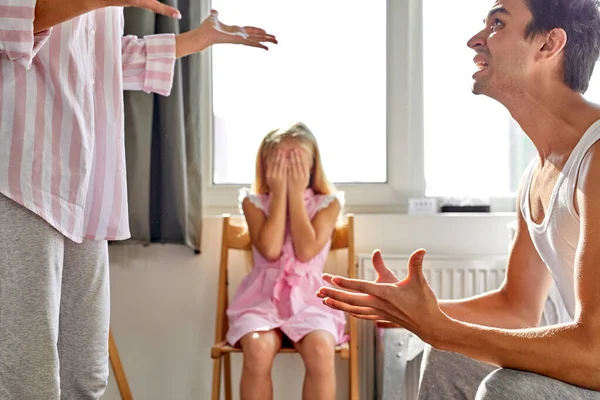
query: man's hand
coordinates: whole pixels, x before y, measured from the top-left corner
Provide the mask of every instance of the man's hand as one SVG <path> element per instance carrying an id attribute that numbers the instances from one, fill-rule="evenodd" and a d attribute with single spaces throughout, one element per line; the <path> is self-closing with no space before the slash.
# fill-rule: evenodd
<path id="1" fill-rule="evenodd" d="M 380 250 L 376 250 L 372 255 L 372 263 L 377 275 L 375 283 L 398 283 L 400 280 L 393 272 L 385 266 Z"/>
<path id="2" fill-rule="evenodd" d="M 393 271 L 386 267 L 380 250 L 375 250 L 372 254 L 372 263 L 377 276 L 373 282 L 378 283 L 384 283 L 395 284 L 399 282 L 400 280 Z M 386 321 L 376 315 L 368 316 L 364 315 L 354 315 L 358 318 L 376 320 L 378 324 L 385 324 L 396 325 L 386 320 Z M 323 277 L 327 282 L 334 284 L 333 280 L 335 277 L 329 274 L 324 274 Z M 324 300 L 325 304 L 327 304 L 327 299 Z M 318 295 L 321 296 L 319 291 Z"/>
<path id="3" fill-rule="evenodd" d="M 436 297 L 426 281 L 422 271 L 422 267 L 425 250 L 420 249 L 412 254 L 408 263 L 408 276 L 401 281 L 384 264 L 379 251 L 375 252 L 373 256 L 373 264 L 377 274 L 377 279 L 373 282 L 334 276 L 327 274 L 323 275 L 324 280 L 341 288 L 322 287 L 317 294 L 327 306 L 347 312 L 358 318 L 379 321 L 390 321 L 413 332 L 426 341 L 430 335 L 435 333 L 435 328 L 442 321 L 448 319 L 440 309 Z"/>
<path id="4" fill-rule="evenodd" d="M 226 25 L 218 20 L 218 11 L 212 10 L 210 15 L 206 18 L 198 28 L 177 36 L 177 58 L 181 57 L 201 51 L 215 44 L 239 44 L 247 46 L 261 48 L 267 50 L 269 48 L 262 43 L 270 43 L 277 44 L 276 36 L 266 33 L 263 29 L 249 26 L 243 27 Z M 143 0 L 147 2 L 151 2 L 154 0 Z"/>

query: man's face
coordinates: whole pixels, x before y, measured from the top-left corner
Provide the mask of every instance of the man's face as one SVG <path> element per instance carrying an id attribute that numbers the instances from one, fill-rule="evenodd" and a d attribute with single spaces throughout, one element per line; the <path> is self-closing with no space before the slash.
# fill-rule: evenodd
<path id="1" fill-rule="evenodd" d="M 466 44 L 477 52 L 474 60 L 477 70 L 473 77 L 473 94 L 483 94 L 496 99 L 524 90 L 527 77 L 532 73 L 535 54 L 538 50 L 534 41 L 525 40 L 526 27 L 532 19 L 532 15 L 523 0 L 496 0 L 485 19 L 485 27 Z"/>

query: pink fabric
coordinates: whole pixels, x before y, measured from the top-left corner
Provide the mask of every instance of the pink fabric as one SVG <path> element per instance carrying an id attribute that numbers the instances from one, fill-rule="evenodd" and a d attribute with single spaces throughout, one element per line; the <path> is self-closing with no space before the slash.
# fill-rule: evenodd
<path id="1" fill-rule="evenodd" d="M 230 327 L 227 337 L 228 343 L 235 345 L 244 335 L 256 331 L 264 331 L 278 328 L 295 343 L 300 340 L 307 334 L 316 330 L 325 330 L 333 335 L 337 343 L 346 341 L 345 328 L 345 314 L 325 306 L 315 294 L 320 287 L 327 284 L 321 277 L 330 250 L 331 240 L 321 250 L 311 261 L 303 263 L 295 258 L 290 229 L 288 225 L 281 257 L 275 261 L 268 261 L 253 247 L 254 266 L 252 271 L 243 279 L 227 311 Z M 317 195 L 310 189 L 305 192 L 305 203 L 310 219 L 314 217 L 318 211 L 328 206 L 337 195 Z M 270 202 L 269 195 L 256 196 L 245 191 L 239 200 L 249 196 L 252 202 L 268 214 Z"/>
<path id="2" fill-rule="evenodd" d="M 37 34 L 32 33 L 36 0 L 0 0 L 0 11 L 0 193 L 12 199 L 40 216 L 67 237 L 76 242 L 86 239 L 121 240 L 129 237 L 125 173 L 123 90 L 141 90 L 168 95 L 171 89 L 175 58 L 175 37 L 170 34 L 143 37 L 123 36 L 124 17 L 122 8 L 114 7 L 94 11 Z"/>

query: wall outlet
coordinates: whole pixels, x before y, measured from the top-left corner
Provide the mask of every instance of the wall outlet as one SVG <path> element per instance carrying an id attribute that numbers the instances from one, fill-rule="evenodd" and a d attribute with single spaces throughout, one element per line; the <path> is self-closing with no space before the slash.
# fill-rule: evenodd
<path id="1" fill-rule="evenodd" d="M 433 198 L 410 198 L 409 201 L 409 207 L 408 214 L 434 214 L 438 212 L 438 208 L 437 199 Z"/>

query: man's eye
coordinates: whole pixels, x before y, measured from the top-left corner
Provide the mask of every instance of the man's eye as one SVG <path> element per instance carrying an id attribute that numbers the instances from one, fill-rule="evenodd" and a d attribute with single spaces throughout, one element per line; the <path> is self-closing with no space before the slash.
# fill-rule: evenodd
<path id="1" fill-rule="evenodd" d="M 495 30 L 504 26 L 504 24 L 500 19 L 496 18 L 491 25 L 492 30 Z"/>

